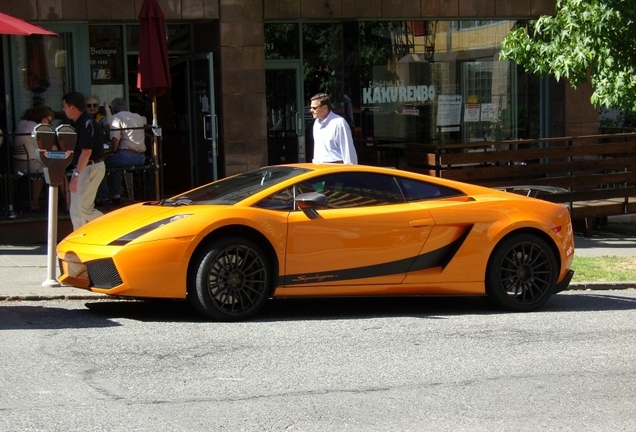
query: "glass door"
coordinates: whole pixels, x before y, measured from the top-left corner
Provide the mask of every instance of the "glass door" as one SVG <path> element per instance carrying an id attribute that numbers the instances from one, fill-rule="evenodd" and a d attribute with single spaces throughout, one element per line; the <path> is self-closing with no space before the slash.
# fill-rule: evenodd
<path id="1" fill-rule="evenodd" d="M 209 53 L 195 54 L 189 62 L 190 78 L 191 133 L 190 137 L 191 173 L 191 186 L 195 187 L 218 179 L 218 144 L 217 121 L 215 109 L 213 54 Z"/>
<path id="2" fill-rule="evenodd" d="M 266 66 L 266 104 L 268 120 L 268 161 L 270 165 L 305 162 L 306 158 L 304 130 L 304 105 L 302 94 L 301 63 L 297 61 L 267 61 Z"/>

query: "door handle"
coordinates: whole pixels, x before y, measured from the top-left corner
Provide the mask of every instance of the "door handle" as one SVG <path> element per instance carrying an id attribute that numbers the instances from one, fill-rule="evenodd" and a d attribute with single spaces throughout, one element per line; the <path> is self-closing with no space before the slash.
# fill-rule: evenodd
<path id="1" fill-rule="evenodd" d="M 414 220 L 409 222 L 409 225 L 414 228 L 426 226 L 432 226 L 436 225 L 434 219 L 417 219 L 419 220 Z"/>
<path id="2" fill-rule="evenodd" d="M 299 111 L 295 114 L 296 135 L 299 136 L 303 135 L 303 119 L 302 117 L 303 113 Z"/>
<path id="3" fill-rule="evenodd" d="M 218 156 L 218 117 L 215 113 L 214 118 L 214 133 L 212 139 L 212 148 L 213 154 L 214 156 Z"/>
<path id="4" fill-rule="evenodd" d="M 212 140 L 213 138 L 212 136 L 208 135 L 208 132 L 211 132 L 212 126 L 212 116 L 209 114 L 205 115 L 203 115 L 203 138 L 206 140 Z"/>

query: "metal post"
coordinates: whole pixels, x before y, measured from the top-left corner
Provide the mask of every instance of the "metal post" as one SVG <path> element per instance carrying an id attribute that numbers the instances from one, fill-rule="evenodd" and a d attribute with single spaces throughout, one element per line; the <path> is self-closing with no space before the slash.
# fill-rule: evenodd
<path id="1" fill-rule="evenodd" d="M 56 257 L 55 248 L 57 244 L 58 212 L 58 187 L 50 184 L 49 189 L 48 224 L 47 259 L 47 279 L 42 284 L 42 286 L 55 287 L 61 286 L 56 277 Z"/>

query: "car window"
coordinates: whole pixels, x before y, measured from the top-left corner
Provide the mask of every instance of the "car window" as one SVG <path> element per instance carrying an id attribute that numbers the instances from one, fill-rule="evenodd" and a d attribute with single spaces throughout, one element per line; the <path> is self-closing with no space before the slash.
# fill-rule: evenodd
<path id="1" fill-rule="evenodd" d="M 232 205 L 261 191 L 274 186 L 279 183 L 309 171 L 308 169 L 292 167 L 279 166 L 267 167 L 226 178 L 178 196 L 173 200 L 189 200 L 194 204 L 223 204 Z"/>
<path id="2" fill-rule="evenodd" d="M 451 197 L 464 195 L 463 192 L 450 188 L 427 182 L 398 177 L 397 180 L 401 186 L 406 200 L 410 202 L 431 199 Z"/>
<path id="3" fill-rule="evenodd" d="M 380 174 L 355 172 L 356 173 L 341 173 L 322 176 L 297 184 L 297 194 L 316 192 L 326 195 L 329 200 L 328 208 L 349 208 L 371 206 L 385 205 L 405 202 L 404 196 L 393 176 Z"/>
<path id="4" fill-rule="evenodd" d="M 289 187 L 281 191 L 279 191 L 265 198 L 254 204 L 254 207 L 264 208 L 265 209 L 285 211 L 290 211 L 294 209 L 294 198 L 293 187 Z"/>

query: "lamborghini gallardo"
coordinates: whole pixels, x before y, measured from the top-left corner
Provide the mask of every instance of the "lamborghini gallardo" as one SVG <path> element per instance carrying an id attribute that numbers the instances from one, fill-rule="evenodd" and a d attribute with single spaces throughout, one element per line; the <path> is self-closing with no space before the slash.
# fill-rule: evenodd
<path id="1" fill-rule="evenodd" d="M 496 308 L 517 312 L 530 311 L 543 306 L 552 295 L 568 288 L 573 272 L 570 268 L 574 254 L 573 231 L 567 207 L 521 195 L 390 168 L 335 164 L 293 164 L 267 167 L 228 177 L 167 199 L 134 204 L 112 211 L 69 234 L 57 247 L 61 284 L 105 294 L 138 298 L 188 299 L 208 319 L 227 321 L 251 319 L 269 299 L 280 297 L 448 295 L 482 296 Z"/>

